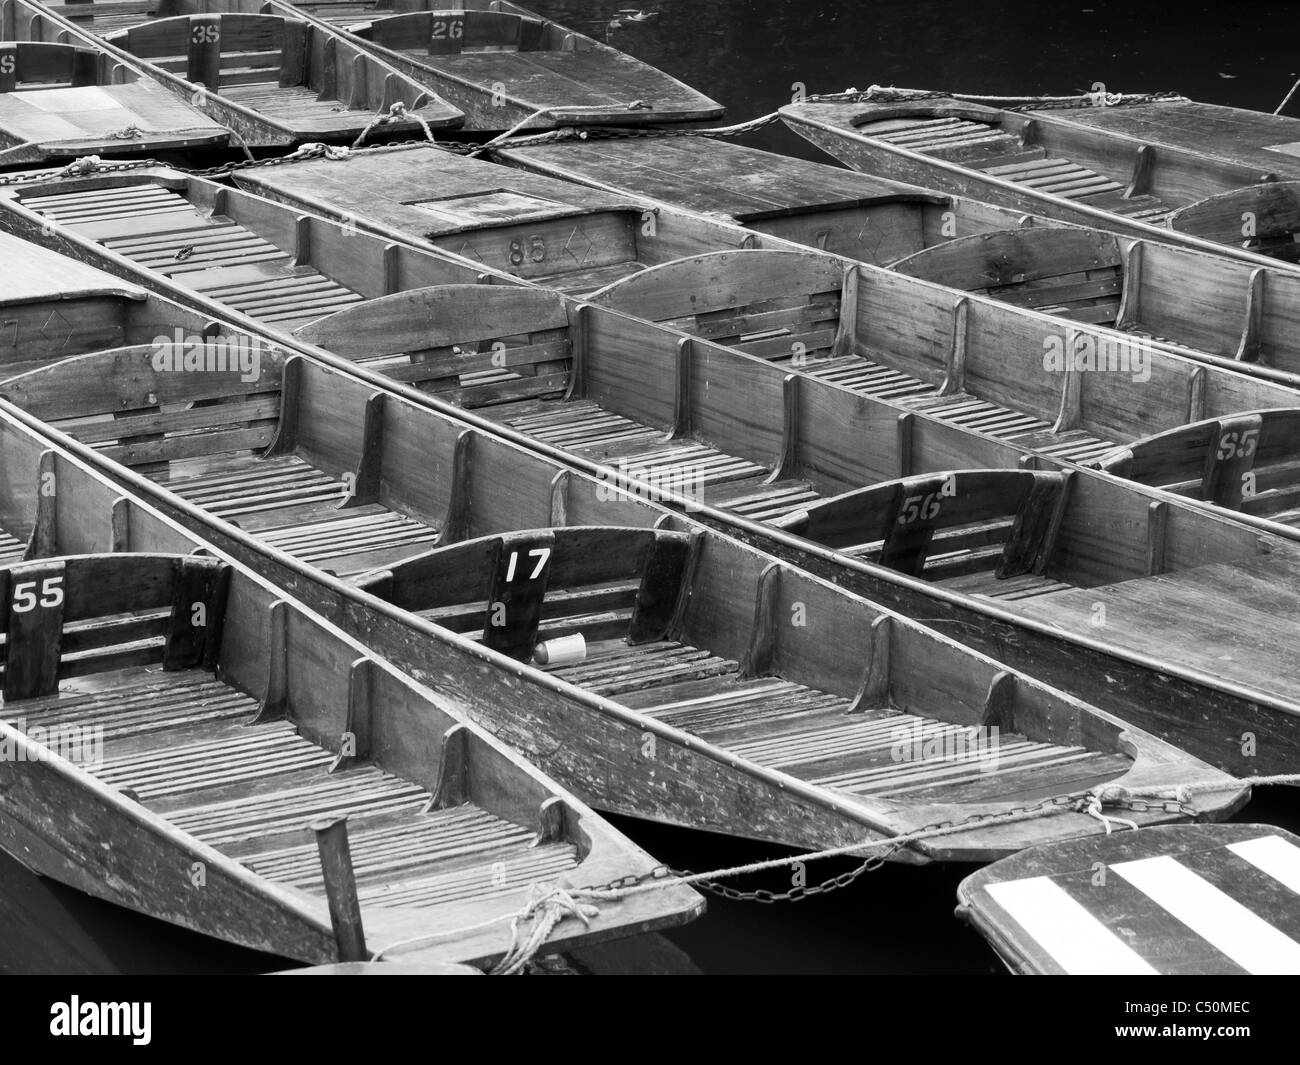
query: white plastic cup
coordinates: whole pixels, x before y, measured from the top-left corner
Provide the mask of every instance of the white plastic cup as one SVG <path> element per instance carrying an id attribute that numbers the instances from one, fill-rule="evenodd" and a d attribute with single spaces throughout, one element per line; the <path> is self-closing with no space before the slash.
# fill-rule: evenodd
<path id="1" fill-rule="evenodd" d="M 586 656 L 586 644 L 584 636 L 580 632 L 567 636 L 543 642 L 535 646 L 534 659 L 538 665 L 557 667 L 582 662 Z"/>

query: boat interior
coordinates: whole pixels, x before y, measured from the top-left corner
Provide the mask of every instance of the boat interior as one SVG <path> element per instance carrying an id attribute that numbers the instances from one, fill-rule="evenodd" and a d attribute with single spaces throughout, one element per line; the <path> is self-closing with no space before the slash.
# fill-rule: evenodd
<path id="1" fill-rule="evenodd" d="M 1173 213 L 1168 221 L 1171 229 L 1227 244 L 1236 244 L 1246 249 L 1290 262 L 1300 262 L 1300 181 L 1275 181 L 1220 193 L 1184 207 Z"/>
<path id="2" fill-rule="evenodd" d="M 0 7 L 0 162 L 8 164 L 38 161 L 53 156 L 93 152 L 116 155 L 187 148 L 220 148 L 229 141 L 229 131 L 178 100 L 147 77 L 142 70 L 101 50 L 93 39 L 79 39 L 24 0 L 4 0 Z"/>
<path id="3" fill-rule="evenodd" d="M 374 116 L 400 103 L 434 129 L 457 126 L 463 121 L 463 114 L 386 64 L 311 23 L 277 14 L 249 14 L 228 11 L 209 14 L 186 14 L 154 19 L 107 33 L 104 40 L 176 77 L 249 110 L 297 136 L 354 139 Z M 419 133 L 421 127 L 414 116 L 386 128 Z"/>
<path id="4" fill-rule="evenodd" d="M 902 817 L 925 816 L 932 804 L 967 806 L 965 813 L 1098 785 L 1132 771 L 1149 736 L 1134 748 L 1118 740 L 1112 721 L 913 627 L 827 585 L 716 539 L 702 540 L 663 530 L 566 527 L 521 531 L 440 548 L 359 579 L 372 594 L 545 670 L 558 679 L 613 700 L 768 768 Z M 550 657 L 556 642 L 581 635 L 586 652 L 576 658 Z M 997 841 L 976 829 L 965 844 L 967 858 Z M 540 642 L 547 661 L 534 658 Z"/>
<path id="5" fill-rule="evenodd" d="M 755 232 L 882 266 L 957 237 L 1017 228 L 1032 220 L 1020 212 L 933 192 L 830 165 L 780 155 L 712 138 L 666 138 L 657 142 L 651 155 L 636 139 L 589 139 L 496 149 L 491 156 L 518 169 L 589 185 L 613 194 L 635 194 L 672 207 L 726 218 Z M 1062 225 L 1047 219 L 1032 219 L 1033 225 Z"/>
<path id="6" fill-rule="evenodd" d="M 1185 497 L 1293 526 L 1300 526 L 1300 410 L 1294 408 L 1245 412 L 1234 416 L 1203 421 L 1140 439 L 1097 460 L 1095 468 Z"/>
<path id="7" fill-rule="evenodd" d="M 1295 342 L 1300 323 L 1300 275 L 1285 269 L 1271 270 L 1153 241 L 1128 239 L 1090 230 L 1033 228 L 962 237 L 924 250 L 893 264 L 898 272 L 1080 322 L 1108 327 L 1187 349 L 1193 357 L 1202 352 L 1249 366 L 1300 374 L 1300 346 Z"/>
<path id="8" fill-rule="evenodd" d="M 1085 463 L 1150 432 L 1244 409 L 1293 405 L 1295 392 L 1279 385 L 1155 349 L 1138 338 L 1093 330 L 1086 323 L 1064 322 L 994 302 L 980 301 L 885 270 L 847 265 L 824 256 L 772 250 L 700 255 L 646 271 L 591 296 L 592 302 L 640 316 L 771 361 L 790 370 L 980 433 L 1051 459 Z"/>
<path id="9" fill-rule="evenodd" d="M 412 74 L 426 69 L 439 88 L 461 103 L 458 86 L 481 98 L 496 84 L 515 106 L 555 108 L 546 123 L 637 123 L 707 119 L 722 115 L 722 106 L 659 70 L 585 36 L 530 13 L 454 4 L 459 10 L 422 7 L 385 15 L 381 8 L 344 27 L 351 34 L 383 50 L 381 54 L 406 61 Z M 482 127 L 501 124 L 479 100 L 468 99 L 463 103 Z"/>
<path id="10" fill-rule="evenodd" d="M 591 854 L 596 877 L 610 857 L 606 834 L 522 763 L 442 708 L 424 690 L 212 557 L 117 553 L 27 560 L 0 568 L 9 605 L 4 617 L 3 715 L 28 736 L 94 735 L 97 756 L 83 767 L 107 793 L 120 856 L 90 859 L 110 872 L 115 860 L 155 866 L 156 889 L 184 899 L 206 895 L 188 890 L 192 859 L 219 853 L 211 881 L 226 880 L 234 863 L 286 894 L 291 906 L 316 918 L 316 927 L 248 944 L 317 961 L 334 957 L 320 861 L 309 822 L 345 815 L 363 917 L 374 935 L 459 928 L 489 913 L 507 914 L 534 883 L 577 873 Z M 201 928 L 223 918 L 222 908 L 177 902 L 180 922 Z M 128 827 L 138 806 L 166 823 L 146 845 Z M 77 777 L 64 772 L 51 802 L 75 811 Z M 224 935 L 254 935 L 263 907 L 249 906 Z M 483 945 L 463 936 L 446 949 L 474 952 Z M 138 872 L 117 877 L 142 891 Z"/>
<path id="11" fill-rule="evenodd" d="M 110 182 L 98 178 L 15 190 L 15 200 L 71 231 L 180 285 L 211 297 L 268 325 L 291 329 L 342 307 L 404 289 L 439 284 L 475 282 L 484 276 L 475 264 L 386 242 L 239 191 L 196 179 L 135 174 Z"/>
<path id="12" fill-rule="evenodd" d="M 214 368 L 219 348 L 208 348 L 209 366 L 188 371 L 181 366 L 157 365 L 152 344 L 78 355 L 0 383 L 0 393 L 21 408 L 162 485 L 189 502 L 298 559 L 345 578 L 470 535 L 512 527 L 524 519 L 550 521 L 557 512 L 578 516 L 592 509 L 631 524 L 652 524 L 662 513 L 635 497 L 599 497 L 594 482 L 570 482 L 557 466 L 469 428 L 298 357 L 285 360 L 268 350 L 253 375 L 234 362 L 226 369 Z M 512 483 L 514 493 L 502 497 L 496 488 Z"/>
<path id="13" fill-rule="evenodd" d="M 316 161 L 248 173 L 237 183 L 249 192 L 341 222 L 356 218 L 365 229 L 393 239 L 426 243 L 488 268 L 579 297 L 640 271 L 683 256 L 737 245 L 736 232 L 725 225 L 654 210 L 623 197 L 422 145 L 391 151 L 356 153 L 345 161 Z"/>
<path id="14" fill-rule="evenodd" d="M 900 480 L 825 498 L 772 523 L 777 527 L 862 561 L 878 564 L 960 594 L 987 599 L 1016 614 L 1040 620 L 1064 632 L 1116 644 L 1134 652 L 1159 655 L 1190 670 L 1203 670 L 1211 653 L 1216 675 L 1251 687 L 1266 678 L 1270 689 L 1294 696 L 1300 689 L 1300 671 L 1287 656 L 1290 617 L 1300 608 L 1300 545 L 1188 506 L 1133 492 L 1122 482 L 1075 472 L 1051 473 L 1003 470 L 959 471 Z"/>
<path id="15" fill-rule="evenodd" d="M 788 109 L 796 121 L 802 116 L 844 127 L 886 145 L 957 165 L 1006 182 L 1162 227 L 1174 210 L 1225 190 L 1255 184 L 1265 179 L 1258 169 L 1212 157 L 1186 148 L 1152 145 L 1059 119 L 1052 111 L 1008 110 L 938 96 L 918 101 L 796 105 Z"/>

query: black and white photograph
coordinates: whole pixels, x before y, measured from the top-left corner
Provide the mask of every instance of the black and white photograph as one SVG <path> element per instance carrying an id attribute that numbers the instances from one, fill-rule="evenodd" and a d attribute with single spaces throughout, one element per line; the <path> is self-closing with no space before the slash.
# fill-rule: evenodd
<path id="1" fill-rule="evenodd" d="M 335 981 L 218 984 L 318 1015 L 401 1000 L 409 1023 L 480 996 L 444 985 L 357 982 L 356 976 L 851 976 L 876 1003 L 947 994 L 1011 1020 L 1074 1001 L 1077 1047 L 1203 1042 L 1223 1053 L 1288 1029 L 1288 1007 L 1227 976 L 1300 975 L 1300 9 L 1289 3 L 897 0 L 611 0 L 0 0 L 0 976 L 33 976 L 7 1018 L 29 1047 L 172 1047 L 226 1008 L 188 992 L 191 976 L 333 975 Z M 1006 975 L 1103 979 L 1005 984 Z"/>

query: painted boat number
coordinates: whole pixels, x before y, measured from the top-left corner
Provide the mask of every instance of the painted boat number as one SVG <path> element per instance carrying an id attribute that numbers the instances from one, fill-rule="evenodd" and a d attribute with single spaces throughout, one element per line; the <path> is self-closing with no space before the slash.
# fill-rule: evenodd
<path id="1" fill-rule="evenodd" d="M 547 251 L 544 239 L 538 235 L 534 235 L 525 240 L 515 239 L 510 241 L 508 249 L 511 264 L 517 266 L 521 265 L 526 261 L 537 263 L 545 262 Z"/>
<path id="2" fill-rule="evenodd" d="M 897 520 L 897 524 L 902 526 L 909 525 L 918 520 L 930 521 L 939 514 L 941 505 L 938 497 L 942 493 L 930 493 L 923 496 L 917 495 L 907 497 Z"/>
<path id="3" fill-rule="evenodd" d="M 20 582 L 14 586 L 12 607 L 13 613 L 23 613 L 30 612 L 38 606 L 49 608 L 57 607 L 64 602 L 64 591 L 62 587 L 63 576 L 46 577 L 41 584 L 39 600 L 35 591 L 37 581 Z"/>
<path id="4" fill-rule="evenodd" d="M 1220 437 L 1217 458 L 1223 460 L 1233 458 L 1248 458 L 1255 454 L 1260 430 L 1256 428 L 1245 430 L 1239 433 L 1235 431 L 1226 432 Z"/>
<path id="5" fill-rule="evenodd" d="M 463 39 L 465 22 L 464 18 L 440 19 L 432 20 L 432 40 L 458 40 Z"/>
<path id="6" fill-rule="evenodd" d="M 546 565 L 551 554 L 552 548 L 542 548 L 532 549 L 527 552 L 528 556 L 537 558 L 534 569 L 527 579 L 531 581 L 538 579 Z M 515 580 L 519 551 L 512 551 L 509 558 L 505 578 L 506 584 Z"/>

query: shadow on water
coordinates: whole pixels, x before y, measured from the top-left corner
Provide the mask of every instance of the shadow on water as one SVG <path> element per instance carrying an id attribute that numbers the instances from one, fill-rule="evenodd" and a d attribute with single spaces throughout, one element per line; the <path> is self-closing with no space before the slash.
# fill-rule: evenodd
<path id="1" fill-rule="evenodd" d="M 127 974 L 254 973 L 289 967 L 279 958 L 227 945 L 87 896 L 55 882 L 35 876 L 7 854 L 0 852 L 0 974 Z"/>
<path id="2" fill-rule="evenodd" d="M 1112 92 L 1177 91 L 1201 101 L 1272 111 L 1300 74 L 1293 34 L 1278 30 L 1298 25 L 1294 4 L 1256 0 L 1143 5 L 1113 0 L 1080 0 L 1064 5 L 1031 0 L 986 0 L 980 3 L 941 0 L 663 0 L 644 6 L 658 16 L 644 23 L 618 17 L 618 11 L 634 7 L 625 0 L 536 0 L 527 6 L 665 70 L 725 105 L 730 123 L 754 118 L 789 102 L 798 83 L 811 95 L 879 84 L 981 94 L 1062 95 L 1087 91 L 1099 80 Z M 754 146 L 811 159 L 827 158 L 796 135 L 777 125 L 745 140 Z M 1300 117 L 1300 97 L 1287 112 Z"/>
<path id="3" fill-rule="evenodd" d="M 1187 3 L 1176 7 L 1089 0 L 1065 7 L 1027 0 L 959 4 L 939 1 L 810 3 L 806 0 L 661 0 L 644 8 L 658 17 L 610 25 L 628 1 L 535 0 L 533 8 L 666 70 L 728 106 L 728 122 L 753 118 L 788 102 L 797 82 L 811 94 L 876 83 L 987 94 L 1064 94 L 1088 90 L 1099 80 L 1111 91 L 1176 90 L 1205 101 L 1272 111 L 1298 75 L 1293 38 L 1277 28 L 1295 23 L 1294 7 L 1273 2 Z M 707 917 L 668 936 L 701 968 L 712 973 L 997 973 L 1002 968 L 980 938 L 954 917 L 955 889 L 967 867 L 889 867 L 865 875 L 842 890 L 796 903 L 767 905 L 711 899 Z M 279 960 L 217 943 L 126 911 L 33 876 L 0 853 L 0 973 L 249 973 L 281 967 Z M 659 859 L 676 868 L 708 869 L 776 856 L 778 848 L 616 819 L 619 826 Z M 1266 822 L 1300 832 L 1300 793 L 1275 788 L 1262 791 L 1236 820 Z M 811 159 L 826 157 L 779 125 L 747 138 L 754 146 Z M 837 860 L 808 867 L 809 884 L 848 871 L 857 863 Z M 790 888 L 790 873 L 776 873 L 741 885 L 778 891 Z"/>

